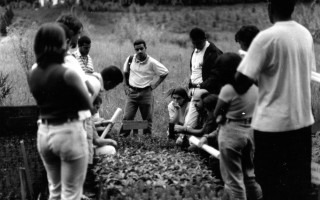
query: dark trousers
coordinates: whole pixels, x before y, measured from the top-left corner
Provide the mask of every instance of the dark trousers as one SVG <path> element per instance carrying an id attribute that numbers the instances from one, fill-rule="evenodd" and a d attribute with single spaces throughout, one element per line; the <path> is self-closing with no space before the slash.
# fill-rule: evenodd
<path id="1" fill-rule="evenodd" d="M 255 143 L 256 147 L 254 161 L 256 177 L 257 182 L 261 185 L 263 194 L 263 200 L 308 200 L 310 199 L 309 195 L 311 187 L 311 147 L 312 143 L 311 132 L 311 126 L 297 130 L 284 132 L 263 132 L 255 130 L 254 135 Z"/>
<path id="2" fill-rule="evenodd" d="M 147 88 L 139 90 L 130 90 L 130 93 L 128 94 L 128 98 L 126 103 L 124 116 L 123 120 L 133 120 L 135 116 L 138 109 L 140 110 L 140 113 L 143 120 L 147 120 L 148 122 L 148 128 L 143 130 L 144 135 L 145 134 L 151 134 L 152 132 L 152 123 L 153 107 L 153 103 L 154 99 L 151 87 L 147 87 Z M 120 133 L 129 134 L 131 130 L 123 130 L 121 126 L 121 128 Z"/>

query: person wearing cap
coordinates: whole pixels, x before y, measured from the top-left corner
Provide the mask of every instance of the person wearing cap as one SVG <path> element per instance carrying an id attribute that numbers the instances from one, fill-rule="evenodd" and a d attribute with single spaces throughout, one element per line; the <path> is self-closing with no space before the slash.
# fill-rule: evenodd
<path id="1" fill-rule="evenodd" d="M 169 72 L 167 68 L 161 63 L 146 53 L 147 48 L 145 40 L 139 39 L 133 42 L 133 46 L 136 53 L 132 56 L 129 56 L 126 60 L 124 64 L 124 69 L 123 69 L 125 77 L 124 88 L 127 99 L 124 114 L 123 120 L 133 120 L 139 108 L 141 115 L 142 119 L 148 121 L 148 128 L 143 130 L 143 134 L 151 136 L 152 132 L 153 104 L 154 100 L 153 91 L 164 81 L 167 76 Z M 131 130 L 123 130 L 122 126 L 119 134 L 124 137 L 129 136 Z M 157 81 L 153 82 L 153 79 L 158 77 Z"/>
<path id="2" fill-rule="evenodd" d="M 220 90 L 221 86 L 219 79 L 221 78 L 214 64 L 217 57 L 222 54 L 222 51 L 218 48 L 211 42 L 208 41 L 205 33 L 202 29 L 198 28 L 193 28 L 189 34 L 191 40 L 194 47 L 191 57 L 190 62 L 190 71 L 191 73 L 188 86 L 189 90 L 189 96 L 192 98 L 195 92 L 200 89 L 204 89 L 213 94 L 218 94 Z M 198 113 L 195 107 L 192 99 L 189 110 L 185 119 L 185 126 L 196 127 Z"/>
<path id="3" fill-rule="evenodd" d="M 258 83 L 259 93 L 256 107 L 253 116 L 251 125 L 254 130 L 255 150 L 255 156 L 254 163 L 257 181 L 262 187 L 263 195 L 265 200 L 295 200 L 310 199 L 311 177 L 311 152 L 312 146 L 311 127 L 314 122 L 311 106 L 311 74 L 316 68 L 316 64 L 313 39 L 310 31 L 292 19 L 292 14 L 294 10 L 296 2 L 295 0 L 268 0 L 268 13 L 272 26 L 260 32 L 255 38 L 251 44 L 247 54 L 239 65 L 236 77 L 235 89 L 238 94 L 244 94 L 254 83 Z"/>

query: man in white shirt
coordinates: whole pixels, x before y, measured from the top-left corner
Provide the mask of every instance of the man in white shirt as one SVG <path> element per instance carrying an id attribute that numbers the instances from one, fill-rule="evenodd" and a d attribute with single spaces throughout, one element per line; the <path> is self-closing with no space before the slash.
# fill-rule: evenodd
<path id="1" fill-rule="evenodd" d="M 136 114 L 137 109 L 139 108 L 141 115 L 142 119 L 148 121 L 148 128 L 144 130 L 144 134 L 151 135 L 152 131 L 153 99 L 153 90 L 157 88 L 162 81 L 166 78 L 169 72 L 167 68 L 162 64 L 147 54 L 146 51 L 147 47 L 145 41 L 141 39 L 137 39 L 133 44 L 136 54 L 127 58 L 124 64 L 124 68 L 125 82 L 124 87 L 127 99 L 124 116 L 123 120 L 133 120 Z M 127 137 L 130 133 L 130 130 L 124 130 L 121 128 L 120 132 L 121 136 Z M 157 81 L 153 82 L 154 77 L 159 77 Z"/>
<path id="2" fill-rule="evenodd" d="M 222 51 L 218 48 L 211 42 L 207 41 L 206 33 L 201 29 L 196 27 L 191 30 L 189 34 L 191 40 L 194 47 L 194 49 L 191 55 L 190 66 L 190 72 L 191 72 L 188 86 L 189 90 L 189 94 L 191 98 L 191 101 L 188 112 L 185 118 L 184 126 L 188 126 L 194 128 L 197 126 L 198 117 L 198 113 L 194 105 L 192 97 L 198 91 L 196 90 L 204 89 L 213 94 L 219 94 L 220 89 L 222 85 L 220 77 L 221 75 L 219 71 L 215 65 L 215 61 L 218 56 L 222 54 Z M 182 141 L 183 135 L 180 135 L 177 141 L 178 145 Z"/>
<path id="3" fill-rule="evenodd" d="M 310 87 L 311 77 L 311 71 L 315 69 L 315 59 L 313 41 L 311 34 L 307 29 L 298 23 L 292 20 L 291 16 L 295 6 L 295 0 L 269 0 L 268 4 L 268 8 L 270 20 L 274 25 L 258 34 L 255 38 L 250 46 L 247 54 L 237 69 L 235 89 L 239 94 L 243 94 L 254 82 L 258 83 L 259 92 L 257 104 L 253 116 L 252 126 L 254 130 L 254 135 L 256 148 L 255 155 L 255 165 L 257 181 L 261 185 L 264 197 L 264 200 L 294 200 L 309 199 L 308 194 L 311 183 L 311 125 L 315 122 L 311 110 L 311 91 Z"/>

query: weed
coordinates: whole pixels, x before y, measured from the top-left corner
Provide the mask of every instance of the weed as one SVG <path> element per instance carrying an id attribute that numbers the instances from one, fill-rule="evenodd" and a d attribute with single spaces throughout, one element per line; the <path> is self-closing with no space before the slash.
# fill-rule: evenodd
<path id="1" fill-rule="evenodd" d="M 10 94 L 12 90 L 12 86 L 8 78 L 9 76 L 9 74 L 5 74 L 2 72 L 0 72 L 0 105 L 3 105 L 3 103 L 6 98 Z"/>

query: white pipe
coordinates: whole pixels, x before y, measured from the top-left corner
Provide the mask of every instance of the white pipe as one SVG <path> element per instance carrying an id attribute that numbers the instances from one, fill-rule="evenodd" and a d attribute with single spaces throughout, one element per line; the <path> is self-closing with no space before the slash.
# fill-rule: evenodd
<path id="1" fill-rule="evenodd" d="M 313 81 L 320 83 L 320 74 L 315 72 L 312 72 L 311 79 Z"/>
<path id="2" fill-rule="evenodd" d="M 203 144 L 201 147 L 202 149 L 206 151 L 210 154 L 217 158 L 218 160 L 220 157 L 220 152 L 214 148 L 206 144 Z M 190 142 L 198 146 L 200 141 L 199 139 L 194 136 L 191 136 L 189 139 Z"/>
<path id="3" fill-rule="evenodd" d="M 112 123 L 108 124 L 107 126 L 100 137 L 101 138 L 105 138 L 105 137 L 111 129 L 117 117 L 121 114 L 122 110 L 121 108 L 117 108 L 117 109 L 110 120 Z"/>

